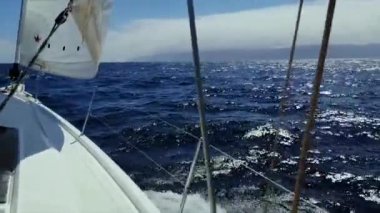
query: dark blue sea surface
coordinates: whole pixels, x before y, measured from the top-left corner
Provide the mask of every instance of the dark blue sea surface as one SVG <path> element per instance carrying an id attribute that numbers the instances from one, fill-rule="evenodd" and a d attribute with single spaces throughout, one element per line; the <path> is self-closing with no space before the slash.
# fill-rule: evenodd
<path id="1" fill-rule="evenodd" d="M 32 74 L 27 82 L 27 90 L 36 95 L 42 102 L 81 129 L 94 87 L 97 90 L 88 124 L 85 133 L 119 164 L 143 190 L 182 192 L 182 186 L 128 144 L 133 144 L 148 154 L 179 179 L 185 183 L 197 141 L 162 121 L 162 119 L 198 136 L 199 131 L 195 83 L 192 63 L 105 63 L 100 66 L 100 72 L 94 80 L 74 80 L 46 75 L 39 76 Z M 259 205 L 255 201 L 264 201 L 265 181 L 243 166 L 247 165 L 266 174 L 279 183 L 292 190 L 294 186 L 301 138 L 305 123 L 317 60 L 301 60 L 294 64 L 291 92 L 285 115 L 280 122 L 279 103 L 288 61 L 261 61 L 202 64 L 209 138 L 210 143 L 236 158 L 232 160 L 213 150 L 214 181 L 219 204 L 230 212 L 250 212 Z M 316 204 L 333 212 L 380 212 L 380 60 L 368 59 L 341 59 L 327 61 L 319 105 L 319 113 L 312 148 L 309 154 L 304 196 Z M 207 194 L 204 169 L 200 158 L 190 193 Z M 274 172 L 269 171 L 270 148 L 274 141 L 276 129 L 279 129 L 279 151 L 281 158 Z M 292 197 L 279 190 L 273 192 L 282 203 L 289 203 Z M 8 66 L 2 65 L 2 70 L 6 70 Z M 5 84 L 4 75 L 1 83 Z"/>

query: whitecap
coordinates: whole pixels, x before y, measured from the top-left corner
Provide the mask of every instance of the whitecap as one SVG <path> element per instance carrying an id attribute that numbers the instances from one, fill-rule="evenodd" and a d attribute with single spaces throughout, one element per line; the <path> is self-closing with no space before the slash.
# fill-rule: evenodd
<path id="1" fill-rule="evenodd" d="M 367 136 L 369 138 L 376 140 L 380 140 L 380 135 L 376 133 L 375 134 L 371 134 L 371 133 L 367 131 L 362 131 L 364 132 L 357 133 L 356 136 Z"/>
<path id="2" fill-rule="evenodd" d="M 321 177 L 322 176 L 321 173 L 319 173 L 318 171 L 316 172 L 315 173 L 310 175 L 312 177 Z"/>
<path id="3" fill-rule="evenodd" d="M 297 161 L 295 161 L 289 158 L 290 159 L 287 159 L 280 162 L 283 164 L 296 165 L 297 163 Z"/>
<path id="4" fill-rule="evenodd" d="M 358 176 L 353 179 L 356 181 L 362 181 L 366 179 L 366 178 L 362 176 Z"/>
<path id="5" fill-rule="evenodd" d="M 236 169 L 244 165 L 245 163 L 245 161 L 234 159 L 235 160 L 224 159 L 219 161 L 218 160 L 214 160 L 213 176 L 214 174 L 215 176 L 224 174 L 225 175 L 229 174 L 233 169 Z"/>
<path id="6" fill-rule="evenodd" d="M 321 162 L 317 159 L 313 158 L 307 158 L 307 161 L 311 164 L 318 164 Z"/>
<path id="7" fill-rule="evenodd" d="M 212 171 L 213 176 L 223 175 L 227 175 L 232 172 L 232 171 L 241 167 L 246 163 L 245 161 L 236 159 L 230 159 L 226 157 L 222 156 L 218 156 L 213 158 L 213 173 Z M 204 173 L 205 175 L 205 168 L 203 164 L 200 164 L 197 168 L 196 166 L 195 175 L 193 175 L 197 178 L 201 178 L 201 179 L 205 178 Z"/>
<path id="8" fill-rule="evenodd" d="M 308 153 L 316 154 L 320 154 L 320 151 L 316 149 L 312 149 L 308 151 L 310 152 Z"/>
<path id="9" fill-rule="evenodd" d="M 354 175 L 350 173 L 346 172 L 342 172 L 344 173 L 331 173 L 326 176 L 326 179 L 330 179 L 332 183 L 338 183 L 343 181 L 344 180 L 350 179 L 354 177 Z"/>
<path id="10" fill-rule="evenodd" d="M 275 130 L 271 124 L 264 124 L 266 125 L 259 126 L 255 129 L 253 129 L 246 133 L 243 137 L 245 139 L 247 139 L 255 137 L 261 137 L 270 134 L 274 134 L 275 132 Z"/>
<path id="11" fill-rule="evenodd" d="M 323 95 L 330 95 L 333 93 L 330 91 L 321 91 L 320 94 Z"/>
<path id="12" fill-rule="evenodd" d="M 252 129 L 245 134 L 244 133 L 243 139 L 259 138 L 268 135 L 275 135 L 277 131 L 271 124 L 267 123 L 268 124 L 262 125 Z M 288 131 L 284 129 L 280 128 L 278 131 L 278 135 L 281 136 L 279 143 L 283 145 L 289 146 L 292 144 L 294 140 L 294 136 Z"/>
<path id="13" fill-rule="evenodd" d="M 171 191 L 162 192 L 150 191 L 144 191 L 147 195 L 160 210 L 161 212 L 170 213 L 175 213 L 179 212 L 182 195 L 175 193 Z M 184 210 L 185 213 L 191 213 L 195 212 L 200 213 L 209 213 L 209 202 L 204 199 L 200 194 L 188 194 L 187 201 Z M 217 205 L 217 212 L 226 213 L 228 212 L 219 205 Z"/>
<path id="14" fill-rule="evenodd" d="M 356 124 L 360 124 L 364 123 L 371 124 L 378 126 L 380 125 L 380 118 L 369 118 L 363 115 L 358 115 L 352 112 L 347 112 L 335 110 L 327 110 L 319 115 L 319 116 L 323 122 L 338 122 L 342 125 L 344 125 L 344 123 Z"/>
<path id="15" fill-rule="evenodd" d="M 358 195 L 363 198 L 367 201 L 370 201 L 380 204 L 380 191 L 375 189 L 371 189 L 367 190 L 363 190 L 363 193 L 361 194 Z"/>

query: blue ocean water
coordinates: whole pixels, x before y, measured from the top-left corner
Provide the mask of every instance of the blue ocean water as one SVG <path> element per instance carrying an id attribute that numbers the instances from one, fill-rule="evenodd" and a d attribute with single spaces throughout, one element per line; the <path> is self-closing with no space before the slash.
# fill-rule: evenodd
<path id="1" fill-rule="evenodd" d="M 42 102 L 78 127 L 82 127 L 92 92 L 97 87 L 91 116 L 85 133 L 119 164 L 144 190 L 182 192 L 182 186 L 129 145 L 131 143 L 147 153 L 184 183 L 190 167 L 197 141 L 162 121 L 162 119 L 199 136 L 195 86 L 192 63 L 105 63 L 100 66 L 100 72 L 96 79 L 86 81 L 43 75 L 32 74 L 27 82 L 27 90 L 37 96 Z M 237 158 L 232 160 L 213 150 L 214 180 L 218 202 L 230 212 L 251 212 L 257 203 L 251 201 L 263 201 L 264 180 L 245 168 L 244 164 L 266 174 L 292 191 L 295 180 L 301 138 L 308 109 L 312 83 L 316 67 L 316 60 L 300 60 L 294 66 L 291 94 L 282 124 L 278 113 L 279 96 L 283 87 L 287 61 L 272 61 L 233 62 L 229 63 L 203 63 L 202 68 L 207 105 L 208 130 L 210 143 Z M 319 106 L 319 113 L 312 148 L 309 154 L 307 175 L 304 192 L 316 204 L 333 212 L 380 212 L 380 60 L 370 59 L 340 59 L 327 61 L 326 68 Z M 279 150 L 282 159 L 274 172 L 269 172 L 269 155 L 276 128 L 280 128 Z M 205 171 L 200 159 L 191 192 L 206 195 Z M 282 203 L 287 203 L 292 199 L 279 191 L 275 191 Z M 7 70 L 8 65 L 0 65 L 1 70 Z M 2 85 L 6 83 L 4 72 L 1 81 Z M 105 122 L 113 128 L 108 128 L 101 122 Z M 118 137 L 115 132 L 123 137 Z"/>

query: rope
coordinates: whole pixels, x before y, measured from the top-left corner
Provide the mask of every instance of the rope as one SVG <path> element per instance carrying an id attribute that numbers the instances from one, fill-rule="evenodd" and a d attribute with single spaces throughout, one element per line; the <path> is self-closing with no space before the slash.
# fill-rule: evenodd
<path id="1" fill-rule="evenodd" d="M 210 202 L 210 213 L 216 213 L 216 202 L 214 194 L 214 190 L 212 182 L 212 169 L 210 163 L 209 148 L 209 144 L 207 138 L 207 133 L 205 113 L 205 102 L 204 98 L 202 80 L 200 70 L 200 62 L 198 45 L 197 40 L 197 36 L 195 20 L 195 14 L 194 9 L 193 0 L 187 0 L 187 4 L 188 10 L 191 39 L 192 47 L 193 59 L 195 70 L 195 78 L 197 87 L 198 99 L 198 108 L 200 119 L 200 126 L 203 144 L 202 149 L 203 147 L 204 162 L 206 169 L 207 182 L 208 190 L 208 198 Z"/>
<path id="2" fill-rule="evenodd" d="M 306 127 L 303 137 L 302 142 L 302 149 L 300 157 L 298 173 L 294 193 L 294 198 L 292 206 L 292 213 L 297 213 L 302 185 L 304 181 L 305 176 L 306 162 L 307 154 L 310 147 L 312 131 L 315 125 L 315 119 L 318 103 L 321 82 L 323 77 L 325 60 L 327 55 L 329 41 L 332 24 L 333 19 L 335 10 L 336 0 L 330 0 L 328 6 L 322 43 L 319 56 L 318 65 L 313 87 L 313 93 L 311 97 L 310 104 L 310 110 Z"/>
<path id="3" fill-rule="evenodd" d="M 30 68 L 35 62 L 39 56 L 40 54 L 45 48 L 48 42 L 52 36 L 57 30 L 61 25 L 65 23 L 68 17 L 69 13 L 72 9 L 73 0 L 70 0 L 66 8 L 56 17 L 55 22 L 52 28 L 47 37 L 43 42 L 33 57 L 28 64 L 27 68 Z M 24 79 L 28 72 L 28 70 L 22 72 L 18 78 L 12 86 L 8 95 L 2 102 L 0 105 L 0 113 L 1 113 L 7 104 L 9 100 L 13 97 L 14 93 L 17 91 L 18 87 Z"/>

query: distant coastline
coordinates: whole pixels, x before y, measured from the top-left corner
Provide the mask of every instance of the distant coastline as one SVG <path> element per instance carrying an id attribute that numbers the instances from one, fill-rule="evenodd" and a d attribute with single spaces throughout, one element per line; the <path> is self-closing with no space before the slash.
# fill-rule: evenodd
<path id="1" fill-rule="evenodd" d="M 275 48 L 271 49 L 238 50 L 226 50 L 200 51 L 202 61 L 218 62 L 227 61 L 239 61 L 262 60 L 275 60 L 288 59 L 290 48 Z M 328 54 L 328 58 L 369 58 L 380 59 L 380 44 L 369 44 L 367 45 L 331 45 Z M 191 52 L 180 52 L 176 53 L 166 53 L 140 58 L 133 61 L 142 62 L 184 62 L 192 60 Z M 295 59 L 313 59 L 318 58 L 319 46 L 317 45 L 309 45 L 307 46 L 300 46 L 296 48 Z"/>
<path id="2" fill-rule="evenodd" d="M 244 61 L 267 60 L 288 60 L 289 56 L 290 48 L 273 48 L 271 49 L 232 50 L 222 50 L 202 51 L 200 53 L 201 61 L 206 62 L 227 62 Z M 328 59 L 380 59 L 380 43 L 375 44 L 361 45 L 331 45 L 328 54 Z M 104 63 L 145 62 L 192 62 L 192 56 L 191 52 L 179 52 L 177 53 L 164 53 L 151 56 L 143 57 L 134 60 L 116 61 L 103 61 L 100 63 Z M 300 46 L 296 48 L 295 59 L 318 59 L 319 47 L 318 45 L 309 45 L 307 46 Z M 0 62 L 0 64 L 10 64 L 14 62 Z"/>

